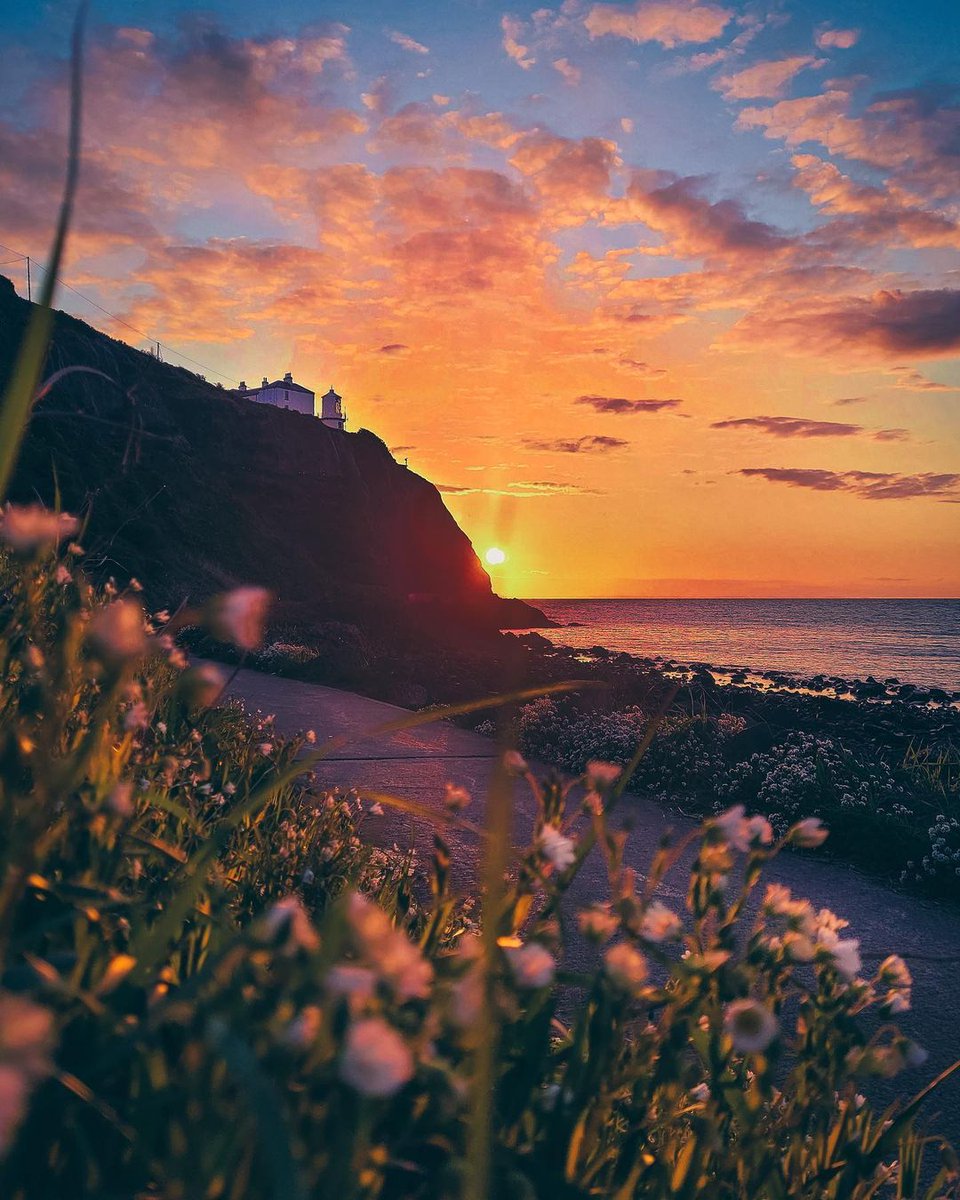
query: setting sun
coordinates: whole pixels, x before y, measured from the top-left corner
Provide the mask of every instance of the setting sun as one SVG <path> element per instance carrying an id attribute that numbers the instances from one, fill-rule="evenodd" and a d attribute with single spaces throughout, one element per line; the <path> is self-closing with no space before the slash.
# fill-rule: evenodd
<path id="1" fill-rule="evenodd" d="M 490 547 L 485 554 L 485 560 L 488 565 L 494 566 L 503 564 L 506 560 L 507 556 L 503 550 L 497 547 Z"/>

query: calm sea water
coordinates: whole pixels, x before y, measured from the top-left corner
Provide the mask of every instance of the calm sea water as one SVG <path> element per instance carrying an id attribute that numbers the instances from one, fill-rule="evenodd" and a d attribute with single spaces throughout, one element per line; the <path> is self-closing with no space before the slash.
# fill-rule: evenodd
<path id="1" fill-rule="evenodd" d="M 562 627 L 548 632 L 553 641 L 580 648 L 597 645 L 649 657 L 662 656 L 686 663 L 700 661 L 720 667 L 747 667 L 757 672 L 782 671 L 802 676 L 820 673 L 848 678 L 896 677 L 902 682 L 953 689 L 960 688 L 960 600 L 709 600 L 612 600 L 539 600 L 534 602 Z"/>

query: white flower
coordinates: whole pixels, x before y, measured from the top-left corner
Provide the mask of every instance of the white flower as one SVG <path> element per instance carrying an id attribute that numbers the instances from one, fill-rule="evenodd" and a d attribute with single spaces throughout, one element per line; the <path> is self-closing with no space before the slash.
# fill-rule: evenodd
<path id="1" fill-rule="evenodd" d="M 861 967 L 861 960 L 858 939 L 840 939 L 835 929 L 825 926 L 817 932 L 817 945 L 823 949 L 835 970 L 848 983 L 853 982 Z"/>
<path id="2" fill-rule="evenodd" d="M 219 698 L 226 684 L 226 677 L 220 669 L 212 663 L 202 663 L 190 668 L 178 680 L 178 693 L 190 709 L 211 707 Z"/>
<path id="3" fill-rule="evenodd" d="M 537 942 L 531 942 L 525 945 L 505 947 L 505 951 L 511 971 L 518 986 L 531 989 L 541 988 L 549 985 L 554 979 L 556 966 L 554 958 L 546 948 Z"/>
<path id="4" fill-rule="evenodd" d="M 129 818 L 135 811 L 132 797 L 133 789 L 133 783 L 128 781 L 121 781 L 114 786 L 107 798 L 106 805 L 113 814 L 122 818 Z"/>
<path id="5" fill-rule="evenodd" d="M 779 1024 L 773 1013 L 758 1001 L 751 999 L 742 999 L 731 1002 L 726 1006 L 724 1014 L 724 1030 L 731 1038 L 735 1050 L 742 1053 L 756 1053 L 764 1051 L 779 1034 Z"/>
<path id="6" fill-rule="evenodd" d="M 288 950 L 292 951 L 299 948 L 308 951 L 315 951 L 319 946 L 319 938 L 302 903 L 294 896 L 287 896 L 273 904 L 261 920 L 264 933 L 269 940 L 276 940 L 282 935 Z"/>
<path id="7" fill-rule="evenodd" d="M 880 965 L 878 972 L 880 981 L 889 987 L 896 989 L 909 989 L 913 982 L 911 973 L 907 965 L 899 955 L 890 955 Z"/>
<path id="8" fill-rule="evenodd" d="M 54 1047 L 54 1021 L 52 1012 L 19 995 L 0 991 L 0 1153 L 7 1149 L 26 1109 L 29 1096 L 35 1086 L 53 1070 L 52 1055 Z"/>
<path id="9" fill-rule="evenodd" d="M 212 634 L 221 641 L 228 642 L 243 650 L 252 650 L 261 644 L 267 614 L 271 601 L 271 594 L 265 589 L 258 587 L 242 587 L 214 598 L 207 607 L 207 624 Z"/>
<path id="10" fill-rule="evenodd" d="M 711 1099 L 711 1092 L 709 1087 L 704 1081 L 690 1090 L 690 1095 L 692 1099 L 699 1103 L 705 1103 Z"/>
<path id="11" fill-rule="evenodd" d="M 66 513 L 54 513 L 38 504 L 21 506 L 10 504 L 0 516 L 0 539 L 18 554 L 29 555 L 43 549 L 56 546 L 62 539 L 72 537 L 79 527 L 78 519 Z"/>
<path id="12" fill-rule="evenodd" d="M 622 942 L 608 949 L 604 955 L 604 971 L 609 980 L 619 989 L 629 993 L 635 993 L 646 980 L 648 973 L 647 962 L 643 955 L 628 943 Z"/>
<path id="13" fill-rule="evenodd" d="M 578 923 L 580 931 L 583 935 L 599 943 L 605 942 L 617 932 L 620 923 L 619 918 L 606 907 L 599 905 L 594 905 L 589 908 L 578 913 Z"/>
<path id="14" fill-rule="evenodd" d="M 380 1017 L 371 1017 L 352 1023 L 347 1032 L 339 1070 L 342 1081 L 362 1095 L 383 1098 L 393 1095 L 413 1077 L 414 1059 L 409 1047 L 396 1030 Z"/>
<path id="15" fill-rule="evenodd" d="M 141 729 L 146 728 L 149 723 L 149 712 L 145 703 L 140 700 L 132 705 L 130 709 L 124 714 L 123 723 L 124 731 L 131 732 Z"/>
<path id="16" fill-rule="evenodd" d="M 887 995 L 882 1002 L 892 1015 L 898 1015 L 910 1010 L 911 1006 L 911 992 L 909 988 L 907 989 L 897 989 L 889 991 Z"/>
<path id="17" fill-rule="evenodd" d="M 802 848 L 815 848 L 819 846 L 826 840 L 828 833 L 818 818 L 807 818 L 797 823 L 789 832 L 789 839 Z"/>
<path id="18" fill-rule="evenodd" d="M 596 791 L 602 791 L 612 786 L 622 775 L 623 768 L 613 763 L 598 761 L 592 761 L 587 764 L 586 771 L 586 780 L 590 789 Z"/>
<path id="19" fill-rule="evenodd" d="M 447 808 L 451 810 L 463 810 L 470 804 L 472 799 L 471 794 L 466 788 L 447 782 L 445 786 L 444 803 Z"/>
<path id="20" fill-rule="evenodd" d="M 750 844 L 754 846 L 769 845 L 773 842 L 774 834 L 769 821 L 764 816 L 756 815 L 747 819 L 747 832 Z"/>
<path id="21" fill-rule="evenodd" d="M 301 1011 L 290 1023 L 287 1028 L 285 1038 L 288 1044 L 298 1049 L 305 1049 L 314 1043 L 320 1031 L 322 1023 L 322 1014 L 320 1008 L 314 1005 L 307 1005 Z"/>
<path id="22" fill-rule="evenodd" d="M 562 833 L 559 828 L 551 824 L 545 824 L 542 828 L 537 841 L 537 846 L 542 856 L 559 871 L 563 870 L 572 865 L 576 858 L 575 845 L 574 841 Z"/>
<path id="23" fill-rule="evenodd" d="M 423 957 L 419 949 L 402 930 L 394 928 L 387 915 L 372 902 L 358 893 L 352 893 L 347 902 L 347 916 L 359 948 L 379 976 L 390 985 L 399 1001 L 428 998 L 433 977 L 433 967 Z"/>
<path id="24" fill-rule="evenodd" d="M 529 769 L 527 762 L 518 751 L 512 750 L 506 752 L 503 757 L 503 764 L 508 773 L 519 775 L 525 774 Z"/>
<path id="25" fill-rule="evenodd" d="M 88 627 L 88 642 L 95 656 L 111 666 L 119 666 L 128 661 L 141 657 L 147 649 L 147 637 L 142 606 L 134 600 L 119 599 L 97 610 Z"/>
<path id="26" fill-rule="evenodd" d="M 749 846 L 749 836 L 744 805 L 739 804 L 732 807 L 712 820 L 712 824 L 732 847 L 740 851 L 746 851 Z"/>
<path id="27" fill-rule="evenodd" d="M 371 969 L 354 964 L 339 964 L 330 968 L 324 979 L 324 986 L 331 995 L 348 998 L 352 1004 L 362 1005 L 373 997 L 376 987 L 376 975 Z"/>
<path id="28" fill-rule="evenodd" d="M 646 940 L 653 943 L 660 943 L 678 937 L 682 929 L 682 921 L 673 910 L 654 899 L 646 908 L 641 921 L 641 936 Z"/>

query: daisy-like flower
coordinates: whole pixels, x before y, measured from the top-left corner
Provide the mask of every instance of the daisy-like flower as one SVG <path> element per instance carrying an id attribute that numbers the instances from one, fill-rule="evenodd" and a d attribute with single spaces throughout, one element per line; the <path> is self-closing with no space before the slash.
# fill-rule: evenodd
<path id="1" fill-rule="evenodd" d="M 242 650 L 254 650 L 262 643 L 266 618 L 272 598 L 268 590 L 258 587 L 242 587 L 216 597 L 207 605 L 206 618 L 208 627 L 213 635 L 221 641 L 228 642 Z"/>
<path id="2" fill-rule="evenodd" d="M 222 671 L 212 663 L 202 663 L 188 669 L 178 680 L 178 693 L 189 709 L 207 708 L 214 704 L 220 696 L 224 688 L 226 680 Z"/>
<path id="3" fill-rule="evenodd" d="M 617 931 L 620 924 L 619 918 L 610 911 L 608 907 L 600 905 L 594 905 L 589 908 L 578 913 L 578 925 L 581 933 L 585 936 L 598 943 L 607 942 Z"/>
<path id="4" fill-rule="evenodd" d="M 587 764 L 585 775 L 588 787 L 595 791 L 602 791 L 614 785 L 622 774 L 623 768 L 615 764 L 601 761 L 592 761 Z"/>
<path id="5" fill-rule="evenodd" d="M 508 773 L 516 775 L 523 775 L 529 770 L 528 763 L 518 751 L 512 750 L 506 752 L 503 757 L 503 764 Z"/>
<path id="6" fill-rule="evenodd" d="M 735 1050 L 741 1053 L 763 1053 L 779 1034 L 779 1024 L 773 1013 L 761 1003 L 752 999 L 740 999 L 727 1004 L 724 1013 L 724 1030 L 731 1039 Z"/>
<path id="7" fill-rule="evenodd" d="M 642 937 L 649 942 L 658 944 L 678 937 L 682 929 L 682 922 L 679 916 L 671 909 L 657 900 L 652 900 L 642 915 L 640 932 Z"/>
<path id="8" fill-rule="evenodd" d="M 575 844 L 573 840 L 562 833 L 560 829 L 551 824 L 544 824 L 537 840 L 537 847 L 540 853 L 556 870 L 561 871 L 572 865 L 576 857 Z"/>
<path id="9" fill-rule="evenodd" d="M 529 989 L 542 988 L 552 983 L 555 975 L 556 965 L 554 958 L 546 948 L 537 942 L 531 942 L 525 945 L 505 947 L 505 954 L 515 981 L 519 987 Z"/>
<path id="10" fill-rule="evenodd" d="M 607 950 L 604 955 L 604 972 L 608 979 L 620 990 L 631 994 L 636 993 L 646 980 L 648 975 L 647 961 L 641 953 L 628 943 L 621 942 Z"/>
<path id="11" fill-rule="evenodd" d="M 397 1031 L 381 1017 L 371 1017 L 353 1023 L 348 1029 L 339 1068 L 340 1079 L 356 1091 L 365 1096 L 383 1098 L 393 1095 L 412 1078 L 414 1071 L 414 1059 L 410 1048 Z"/>
<path id="12" fill-rule="evenodd" d="M 852 983 L 861 968 L 861 960 L 858 939 L 841 939 L 835 929 L 825 926 L 817 932 L 817 945 L 824 953 L 830 963 L 845 982 Z"/>
<path id="13" fill-rule="evenodd" d="M 128 599 L 118 599 L 98 610 L 90 621 L 87 636 L 90 649 L 96 657 L 109 666 L 119 667 L 129 661 L 142 657 L 148 647 L 143 610 L 138 602 Z"/>
<path id="14" fill-rule="evenodd" d="M 267 940 L 279 939 L 282 935 L 287 951 L 291 953 L 297 949 L 301 949 L 311 952 L 319 947 L 319 938 L 302 903 L 294 896 L 287 896 L 273 904 L 261 919 L 261 928 Z"/>
<path id="15" fill-rule="evenodd" d="M 793 826 L 789 833 L 788 837 L 794 844 L 803 848 L 815 848 L 821 845 L 827 838 L 829 832 L 823 826 L 819 818 L 806 818 Z"/>
<path id="16" fill-rule="evenodd" d="M 53 1069 L 52 1058 L 55 1040 L 53 1013 L 22 996 L 0 991 L 0 1154 L 8 1147 L 18 1126 L 24 1115 L 31 1092 Z"/>
<path id="17" fill-rule="evenodd" d="M 16 553 L 24 556 L 34 554 L 41 550 L 57 546 L 61 540 L 72 537 L 79 528 L 78 519 L 68 514 L 53 512 L 38 504 L 20 506 L 10 504 L 0 514 L 0 539 Z"/>
<path id="18" fill-rule="evenodd" d="M 453 811 L 463 811 L 472 801 L 471 793 L 465 788 L 446 781 L 444 795 L 444 806 Z"/>

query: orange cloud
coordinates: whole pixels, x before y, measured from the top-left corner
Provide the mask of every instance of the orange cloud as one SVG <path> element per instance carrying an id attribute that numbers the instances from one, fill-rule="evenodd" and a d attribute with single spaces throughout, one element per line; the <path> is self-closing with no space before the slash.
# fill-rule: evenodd
<path id="1" fill-rule="evenodd" d="M 594 4 L 583 21 L 591 39 L 613 34 L 637 43 L 655 41 L 669 49 L 684 43 L 702 43 L 711 41 L 720 36 L 734 15 L 732 11 L 712 3 L 700 3 L 696 0 L 641 0 L 633 6 L 625 8 L 611 4 Z"/>
<path id="2" fill-rule="evenodd" d="M 788 85 L 801 71 L 822 66 L 826 61 L 808 54 L 757 63 L 740 71 L 720 78 L 716 85 L 727 100 L 738 100 L 752 98 L 776 98 L 783 95 Z"/>

